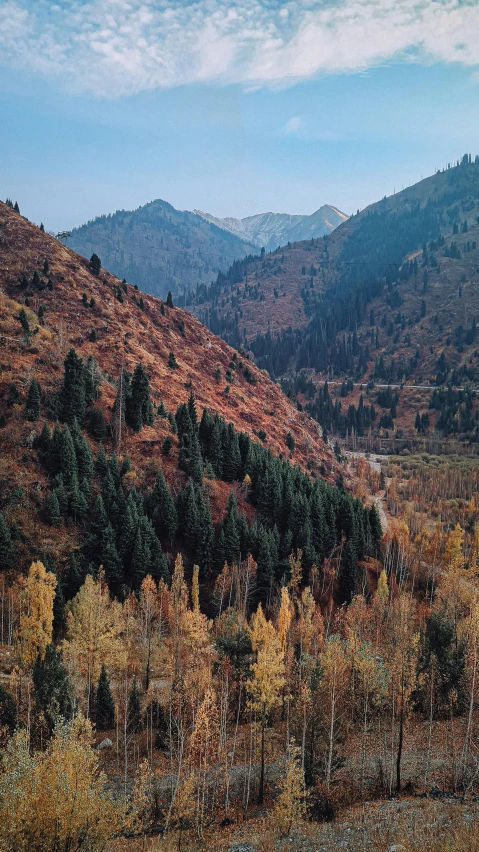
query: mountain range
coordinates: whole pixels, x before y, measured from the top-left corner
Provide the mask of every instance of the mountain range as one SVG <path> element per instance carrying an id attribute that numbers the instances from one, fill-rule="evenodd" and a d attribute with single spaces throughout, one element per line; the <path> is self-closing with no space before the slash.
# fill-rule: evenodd
<path id="1" fill-rule="evenodd" d="M 120 210 L 113 214 L 100 216 L 73 230 L 67 244 L 88 259 L 94 252 L 101 258 L 104 266 L 120 277 L 150 294 L 164 298 L 170 290 L 183 304 L 186 300 L 186 293 L 211 284 L 219 272 L 225 272 L 234 261 L 256 253 L 264 246 L 267 250 L 294 240 L 317 237 L 329 232 L 348 217 L 332 207 L 324 206 L 311 216 L 294 216 L 268 213 L 241 219 L 221 219 L 196 211 L 181 211 L 159 199 L 131 211 Z"/>
<path id="2" fill-rule="evenodd" d="M 192 211 L 209 222 L 260 248 L 264 247 L 267 252 L 291 242 L 321 237 L 331 232 L 349 218 L 334 206 L 324 205 L 311 215 L 278 214 L 270 212 L 251 216 L 240 219 L 231 217 L 219 218 L 198 210 Z"/>

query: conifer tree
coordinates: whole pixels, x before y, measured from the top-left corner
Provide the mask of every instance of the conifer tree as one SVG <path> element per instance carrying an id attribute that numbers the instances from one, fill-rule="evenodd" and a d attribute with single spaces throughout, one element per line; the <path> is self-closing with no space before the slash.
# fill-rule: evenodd
<path id="1" fill-rule="evenodd" d="M 115 722 L 115 706 L 106 669 L 104 662 L 102 665 L 94 700 L 95 721 L 97 729 L 103 731 L 113 729 Z"/>
<path id="2" fill-rule="evenodd" d="M 78 478 L 80 481 L 84 479 L 90 480 L 93 474 L 93 461 L 90 447 L 82 433 L 77 420 L 75 419 L 72 425 L 71 433 L 75 451 L 77 464 Z"/>
<path id="3" fill-rule="evenodd" d="M 98 276 L 101 270 L 101 261 L 97 254 L 93 253 L 90 259 L 89 264 L 91 272 L 95 275 Z"/>
<path id="4" fill-rule="evenodd" d="M 97 457 L 95 463 L 95 470 L 98 475 L 102 478 L 106 473 L 108 468 L 106 456 L 104 449 L 102 444 L 100 443 L 98 450 Z"/>
<path id="5" fill-rule="evenodd" d="M 74 705 L 73 689 L 66 669 L 62 661 L 61 655 L 51 643 L 46 649 L 44 659 L 38 656 L 33 667 L 32 674 L 35 701 L 43 713 L 49 730 L 50 736 L 60 718 L 67 719 L 71 717 Z"/>
<path id="6" fill-rule="evenodd" d="M 85 378 L 82 359 L 78 356 L 73 348 L 69 352 L 64 363 L 64 379 L 62 388 L 60 392 L 61 418 L 67 425 L 72 425 L 75 418 L 82 424 L 85 413 L 86 404 L 85 391 Z"/>
<path id="7" fill-rule="evenodd" d="M 153 413 L 150 398 L 148 377 L 142 364 L 138 364 L 135 369 L 131 384 L 131 394 L 126 402 L 126 419 L 128 423 L 136 432 L 140 431 L 146 425 L 153 425 Z"/>
<path id="8" fill-rule="evenodd" d="M 157 477 L 151 493 L 148 499 L 148 511 L 156 532 L 160 540 L 170 549 L 178 526 L 178 517 L 174 502 L 162 471 L 160 471 Z"/>
<path id="9" fill-rule="evenodd" d="M 6 571 L 12 566 L 15 555 L 15 549 L 12 540 L 9 528 L 2 513 L 0 511 L 0 570 Z"/>
<path id="10" fill-rule="evenodd" d="M 39 420 L 41 403 L 41 389 L 39 384 L 35 378 L 33 378 L 30 384 L 28 392 L 25 411 L 27 419 L 31 421 Z"/>
<path id="11" fill-rule="evenodd" d="M 44 512 L 46 521 L 52 526 L 56 526 L 60 523 L 61 517 L 61 513 L 60 506 L 56 490 L 53 490 L 45 502 Z"/>
<path id="12" fill-rule="evenodd" d="M 171 291 L 168 291 L 166 303 L 169 308 L 173 308 L 173 300 L 172 296 Z"/>

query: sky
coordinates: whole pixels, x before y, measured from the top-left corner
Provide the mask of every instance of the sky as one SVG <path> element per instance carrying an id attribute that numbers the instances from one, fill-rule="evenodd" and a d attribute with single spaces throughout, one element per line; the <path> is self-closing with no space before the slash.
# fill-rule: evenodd
<path id="1" fill-rule="evenodd" d="M 260 212 L 312 213 L 323 204 L 331 204 L 349 214 L 428 175 L 468 153 L 479 154 L 479 0 L 168 0 L 0 0 L 0 198 L 18 200 L 23 215 L 53 231 L 68 229 L 104 213 L 133 208 L 161 197 L 180 209 L 200 209 L 218 216 L 245 216 Z"/>

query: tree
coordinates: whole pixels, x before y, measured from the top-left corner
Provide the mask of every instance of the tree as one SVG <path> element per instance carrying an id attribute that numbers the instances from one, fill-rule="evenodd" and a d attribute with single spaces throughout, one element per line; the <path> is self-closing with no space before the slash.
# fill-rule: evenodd
<path id="1" fill-rule="evenodd" d="M 89 264 L 91 272 L 95 275 L 98 276 L 101 270 L 101 261 L 97 254 L 93 253 L 90 259 Z"/>
<path id="2" fill-rule="evenodd" d="M 64 422 L 71 426 L 75 418 L 82 424 L 85 413 L 86 404 L 85 393 L 85 385 L 83 365 L 82 359 L 78 356 L 73 348 L 71 348 L 64 362 L 64 379 L 62 388 L 60 392 L 61 418 Z"/>
<path id="3" fill-rule="evenodd" d="M 128 698 L 127 719 L 127 727 L 131 733 L 135 733 L 142 727 L 142 719 L 140 695 L 137 684 L 136 678 L 134 676 L 131 690 Z"/>
<path id="4" fill-rule="evenodd" d="M 44 659 L 38 656 L 33 667 L 32 676 L 35 700 L 39 708 L 43 713 L 51 736 L 55 726 L 60 718 L 67 719 L 71 716 L 74 706 L 73 690 L 65 667 L 60 654 L 51 643 L 46 649 Z"/>
<path id="5" fill-rule="evenodd" d="M 103 662 L 95 695 L 94 707 L 96 727 L 99 730 L 109 730 L 114 727 L 115 719 L 115 706 L 111 691 L 106 668 Z"/>
<path id="6" fill-rule="evenodd" d="M 9 528 L 2 513 L 0 511 L 0 570 L 4 571 L 9 569 L 12 565 L 15 557 L 15 549 L 12 540 Z"/>
<path id="7" fill-rule="evenodd" d="M 41 403 L 41 389 L 39 383 L 33 378 L 29 387 L 25 409 L 25 413 L 28 420 L 34 421 L 39 420 Z"/>
<path id="8" fill-rule="evenodd" d="M 168 360 L 167 365 L 170 369 L 176 369 L 178 366 L 174 353 L 170 351 L 168 356 Z"/>
<path id="9" fill-rule="evenodd" d="M 78 671 L 87 678 L 87 713 L 89 715 L 93 696 L 93 683 L 98 678 L 102 663 L 113 663 L 120 653 L 120 637 L 122 629 L 121 618 L 121 605 L 110 598 L 103 573 L 101 570 L 96 581 L 91 575 L 87 576 L 83 585 L 71 603 L 67 616 L 67 635 L 63 645 L 65 658 L 74 662 Z"/>
<path id="10" fill-rule="evenodd" d="M 172 296 L 171 291 L 168 291 L 166 303 L 169 308 L 173 308 L 173 300 Z"/>
<path id="11" fill-rule="evenodd" d="M 289 836 L 293 827 L 295 827 L 306 814 L 306 795 L 304 773 L 300 758 L 301 750 L 292 740 L 289 746 L 286 758 L 285 767 L 279 781 L 279 794 L 275 802 L 273 813 L 273 822 L 277 824 L 282 835 Z"/>
<path id="12" fill-rule="evenodd" d="M 265 729 L 268 716 L 278 703 L 284 683 L 284 656 L 279 638 L 273 624 L 265 618 L 260 604 L 252 619 L 250 631 L 250 637 L 253 651 L 256 655 L 256 660 L 251 667 L 251 676 L 246 685 L 250 700 L 250 708 L 259 715 L 261 734 L 261 765 L 258 796 L 258 804 L 262 804 L 264 800 L 264 794 L 265 756 L 264 752 L 265 740 Z"/>
<path id="13" fill-rule="evenodd" d="M 17 725 L 17 709 L 15 701 L 11 693 L 0 684 L 0 725 L 10 733 L 12 733 Z"/>
<path id="14" fill-rule="evenodd" d="M 128 423 L 134 431 L 139 432 L 146 425 L 153 425 L 153 414 L 149 390 L 149 380 L 145 370 L 142 364 L 138 364 L 135 369 L 132 380 L 131 387 L 131 393 L 126 402 L 126 419 Z"/>
<path id="15" fill-rule="evenodd" d="M 47 647 L 51 644 L 53 629 L 53 604 L 57 582 L 56 578 L 53 573 L 47 572 L 43 564 L 39 561 L 31 563 L 27 577 L 20 580 L 20 604 L 19 625 L 16 637 L 17 653 L 22 667 L 25 671 L 30 668 L 37 657 L 44 658 Z"/>
<path id="16" fill-rule="evenodd" d="M 104 852 L 128 823 L 128 803 L 116 799 L 107 787 L 106 778 L 100 771 L 98 754 L 92 747 L 92 727 L 80 713 L 73 721 L 59 724 L 45 751 L 30 751 L 27 732 L 19 729 L 10 740 L 4 752 L 0 780 L 0 848 L 6 852 L 40 852 L 57 849 L 79 852 L 87 849 L 91 852 Z"/>

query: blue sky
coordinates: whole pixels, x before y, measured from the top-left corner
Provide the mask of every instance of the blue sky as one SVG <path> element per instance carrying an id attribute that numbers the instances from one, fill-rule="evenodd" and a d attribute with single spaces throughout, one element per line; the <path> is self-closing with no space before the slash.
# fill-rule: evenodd
<path id="1" fill-rule="evenodd" d="M 27 217 L 53 230 L 72 227 L 102 213 L 133 208 L 160 196 L 181 209 L 199 208 L 216 215 L 243 216 L 266 211 L 309 213 L 328 202 L 348 213 L 425 176 L 466 152 L 479 153 L 479 1 L 445 0 L 169 0 L 0 0 L 0 198 L 14 197 Z"/>

